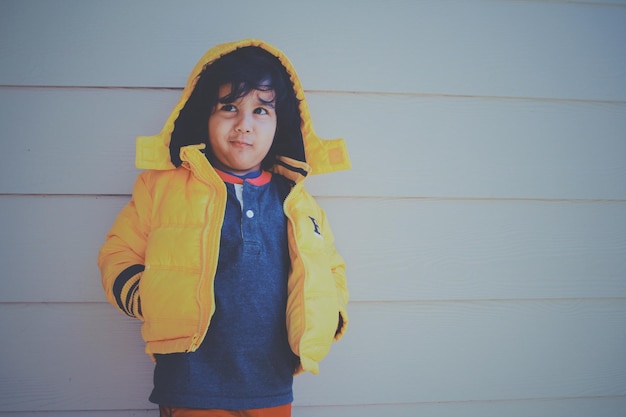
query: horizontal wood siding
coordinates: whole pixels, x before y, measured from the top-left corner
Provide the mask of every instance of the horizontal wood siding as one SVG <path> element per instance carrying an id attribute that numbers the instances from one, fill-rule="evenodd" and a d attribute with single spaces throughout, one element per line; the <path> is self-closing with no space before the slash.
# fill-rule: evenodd
<path id="1" fill-rule="evenodd" d="M 516 201 L 323 198 L 318 199 L 327 212 L 337 240 L 337 246 L 349 265 L 352 302 L 396 301 L 547 299 L 573 299 L 626 297 L 626 281 L 623 276 L 626 266 L 626 204 L 619 202 Z M 103 196 L 0 196 L 0 230 L 4 231 L 0 245 L 0 262 L 8 272 L 0 283 L 0 302 L 104 302 L 96 260 L 97 253 L 114 218 L 129 198 Z M 52 273 L 55 278 L 53 283 L 47 277 Z"/>
<path id="2" fill-rule="evenodd" d="M 535 97 L 626 101 L 626 58 L 623 49 L 626 1 L 499 1 L 321 0 L 314 2 L 255 1 L 245 0 L 236 4 L 188 0 L 182 5 L 174 2 L 144 0 L 99 2 L 28 0 L 4 0 L 0 27 L 0 49 L 5 57 L 0 64 L 0 85 L 156 87 L 180 87 L 184 84 L 191 67 L 210 45 L 244 37 L 257 37 L 279 45 L 296 65 L 305 87 L 313 90 L 362 91 L 490 96 Z"/>
<path id="3" fill-rule="evenodd" d="M 621 357 L 626 346 L 626 333 L 615 330 L 626 328 L 626 311 L 622 300 L 602 299 L 598 300 L 538 300 L 406 302 L 352 303 L 351 308 L 352 330 L 323 363 L 319 376 L 303 375 L 296 380 L 296 406 L 360 406 L 368 404 L 409 404 L 534 399 L 621 396 L 626 385 L 626 374 L 618 369 L 615 359 Z M 152 363 L 143 352 L 138 323 L 123 317 L 106 303 L 0 304 L 0 324 L 5 334 L 16 335 L 2 340 L 2 352 L 12 360 L 3 363 L 3 387 L 1 401 L 6 410 L 62 411 L 68 409 L 108 410 L 115 404 L 123 409 L 143 409 L 151 406 L 146 399 L 150 392 Z"/>
<path id="4" fill-rule="evenodd" d="M 321 374 L 298 376 L 295 385 L 294 417 L 410 416 L 441 417 L 618 417 L 626 410 L 626 14 L 626 1 L 415 1 L 393 0 L 290 2 L 123 1 L 5 0 L 0 5 L 0 143 L 3 149 L 0 178 L 0 415 L 10 417 L 155 417 L 155 405 L 149 403 L 153 365 L 143 349 L 138 322 L 124 316 L 105 301 L 96 262 L 97 252 L 116 215 L 129 199 L 134 179 L 134 137 L 158 132 L 178 97 L 189 71 L 207 47 L 248 36 L 268 40 L 287 53 L 302 78 L 317 133 L 324 137 L 345 137 L 353 164 L 353 170 L 306 180 L 328 215 L 340 250 L 348 263 L 350 330 L 321 364 Z"/>
<path id="5" fill-rule="evenodd" d="M 615 180 L 626 177 L 626 139 L 626 102 L 609 103 L 445 97 L 427 97 L 408 95 L 380 95 L 312 92 L 308 94 L 314 125 L 320 135 L 329 139 L 339 134 L 347 139 L 353 164 L 352 171 L 310 178 L 310 190 L 317 195 L 344 197 L 409 197 L 579 199 L 626 199 L 626 181 Z M 0 166 L 0 192 L 39 194 L 129 194 L 133 186 L 135 136 L 158 133 L 181 91 L 108 89 L 80 89 L 0 88 L 0 105 L 3 109 L 4 126 L 12 136 L 5 144 L 5 151 L 13 155 Z M 41 123 L 24 123 L 24 115 L 34 114 Z M 20 180 L 16 182 L 12 172 L 20 172 Z"/>

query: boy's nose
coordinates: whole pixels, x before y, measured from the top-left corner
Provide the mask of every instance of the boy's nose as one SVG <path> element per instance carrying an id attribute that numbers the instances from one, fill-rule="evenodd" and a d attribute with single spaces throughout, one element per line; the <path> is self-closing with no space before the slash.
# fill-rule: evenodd
<path id="1" fill-rule="evenodd" d="M 245 133 L 249 133 L 251 130 L 251 124 L 248 116 L 244 115 L 241 115 L 238 120 L 236 126 L 236 131 L 238 132 Z"/>

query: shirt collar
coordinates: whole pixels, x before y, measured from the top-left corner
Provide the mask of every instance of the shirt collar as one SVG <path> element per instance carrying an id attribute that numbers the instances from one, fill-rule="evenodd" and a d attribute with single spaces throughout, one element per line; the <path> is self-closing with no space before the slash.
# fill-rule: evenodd
<path id="1" fill-rule="evenodd" d="M 246 182 L 256 186 L 261 186 L 266 184 L 270 182 L 272 175 L 270 172 L 261 170 L 252 172 L 246 174 L 241 176 L 215 168 L 215 170 L 222 180 L 227 183 L 236 184 L 242 184 Z"/>

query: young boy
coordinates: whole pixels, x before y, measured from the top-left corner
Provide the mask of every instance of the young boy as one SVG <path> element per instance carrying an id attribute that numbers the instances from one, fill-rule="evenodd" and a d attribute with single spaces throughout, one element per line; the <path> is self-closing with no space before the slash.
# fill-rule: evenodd
<path id="1" fill-rule="evenodd" d="M 350 168 L 344 140 L 323 140 L 315 134 L 299 80 L 291 63 L 279 50 L 259 40 L 249 39 L 218 46 L 208 51 L 196 65 L 175 108 L 158 135 L 137 139 L 137 167 L 146 170 L 138 176 L 130 203 L 120 212 L 100 251 L 98 262 L 108 301 L 128 315 L 143 320 L 142 331 L 147 353 L 155 360 L 154 389 L 149 399 L 160 406 L 161 416 L 290 416 L 291 412 L 293 374 L 305 371 L 317 373 L 319 361 L 327 354 L 333 341 L 339 339 L 346 329 L 348 296 L 343 258 L 336 251 L 325 214 L 302 184 L 307 175 Z"/>

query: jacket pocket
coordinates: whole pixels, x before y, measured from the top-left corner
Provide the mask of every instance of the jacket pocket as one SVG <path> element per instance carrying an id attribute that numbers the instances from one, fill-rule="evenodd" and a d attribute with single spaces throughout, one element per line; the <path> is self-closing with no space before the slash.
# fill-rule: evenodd
<path id="1" fill-rule="evenodd" d="M 197 329 L 199 317 L 198 302 L 196 298 L 197 289 L 197 275 L 165 268 L 156 268 L 148 264 L 144 272 L 140 289 L 141 306 L 144 322 L 142 333 L 145 341 L 153 341 L 170 340 L 191 337 Z"/>

